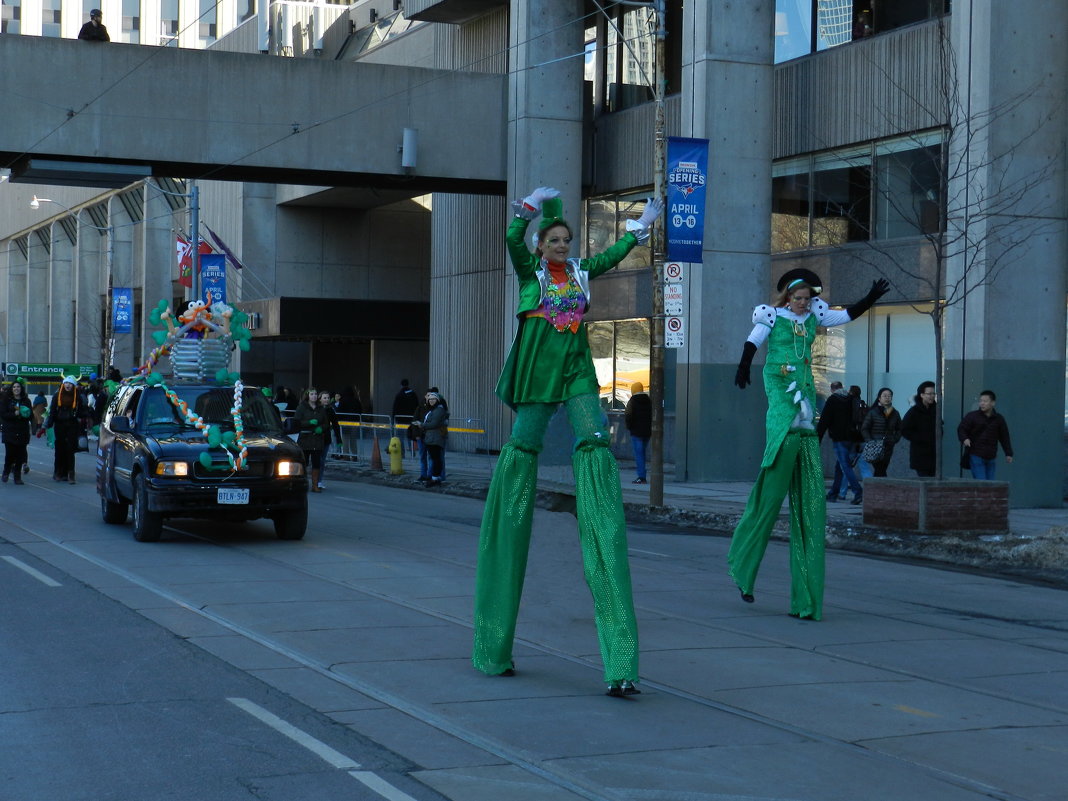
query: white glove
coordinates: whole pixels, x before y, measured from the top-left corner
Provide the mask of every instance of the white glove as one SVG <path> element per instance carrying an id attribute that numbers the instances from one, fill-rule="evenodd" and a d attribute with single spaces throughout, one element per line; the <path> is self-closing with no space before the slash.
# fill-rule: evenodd
<path id="1" fill-rule="evenodd" d="M 649 228 L 661 214 L 664 208 L 664 203 L 662 199 L 658 198 L 649 198 L 646 202 L 645 206 L 641 215 L 637 221 L 643 228 Z"/>
<path id="2" fill-rule="evenodd" d="M 540 210 L 542 203 L 549 199 L 560 196 L 560 191 L 550 187 L 539 187 L 534 190 L 523 201 L 524 204 L 536 210 Z"/>

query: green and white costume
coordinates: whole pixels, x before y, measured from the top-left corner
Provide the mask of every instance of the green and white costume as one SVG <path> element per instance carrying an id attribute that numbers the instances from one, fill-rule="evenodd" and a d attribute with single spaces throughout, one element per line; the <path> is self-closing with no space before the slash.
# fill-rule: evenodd
<path id="1" fill-rule="evenodd" d="M 638 679 L 638 643 L 627 552 L 626 534 L 618 467 L 610 448 L 606 421 L 598 399 L 598 383 L 581 314 L 589 302 L 589 280 L 615 267 L 639 241 L 631 232 L 601 254 L 587 259 L 568 259 L 566 292 L 579 305 L 566 326 L 554 325 L 551 294 L 563 291 L 553 286 L 547 262 L 528 251 L 523 238 L 530 221 L 518 214 L 507 230 L 508 251 L 519 281 L 519 328 L 496 390 L 498 396 L 518 413 L 510 439 L 502 449 L 491 483 L 481 525 L 475 598 L 473 664 L 479 670 L 494 676 L 514 668 L 512 649 L 529 548 L 536 491 L 538 458 L 548 424 L 560 403 L 565 406 L 576 442 L 572 458 L 576 487 L 577 514 L 585 578 L 593 596 L 605 680 L 611 684 Z M 543 308 L 546 316 L 529 316 Z"/>
<path id="2" fill-rule="evenodd" d="M 735 530 L 728 555 L 729 572 L 743 594 L 752 594 L 756 576 L 785 496 L 789 496 L 790 519 L 791 615 L 816 620 L 821 618 L 824 581 L 824 549 L 826 505 L 822 464 L 814 420 L 816 397 L 811 368 L 811 350 L 818 326 L 829 327 L 850 322 L 849 312 L 831 310 L 822 299 L 813 298 L 810 311 L 799 316 L 784 308 L 759 305 L 753 312 L 754 329 L 747 340 L 758 347 L 767 340 L 768 352 L 762 374 L 768 402 L 766 421 L 767 440 L 759 475 L 751 492 L 745 510 Z"/>

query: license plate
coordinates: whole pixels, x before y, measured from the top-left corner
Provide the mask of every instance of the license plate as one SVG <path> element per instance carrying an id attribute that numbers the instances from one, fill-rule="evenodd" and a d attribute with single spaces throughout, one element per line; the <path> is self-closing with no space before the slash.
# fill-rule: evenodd
<path id="1" fill-rule="evenodd" d="M 249 488 L 219 488 L 217 491 L 217 502 L 220 504 L 249 504 Z"/>

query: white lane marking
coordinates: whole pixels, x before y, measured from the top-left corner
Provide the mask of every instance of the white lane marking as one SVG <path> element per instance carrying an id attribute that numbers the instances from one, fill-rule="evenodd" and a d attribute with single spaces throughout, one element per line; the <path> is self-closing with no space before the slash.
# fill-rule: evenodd
<path id="1" fill-rule="evenodd" d="M 415 801 L 417 800 L 395 787 L 374 773 L 366 771 L 349 771 L 349 775 L 356 779 L 373 791 L 390 801 Z"/>
<path id="2" fill-rule="evenodd" d="M 341 500 L 354 503 L 379 507 L 386 507 L 387 505 L 383 503 L 373 502 L 349 497 L 339 496 L 334 496 Z"/>
<path id="3" fill-rule="evenodd" d="M 251 701 L 243 698 L 227 698 L 228 701 L 295 742 L 314 753 L 335 768 L 345 770 L 359 770 L 361 765 L 308 734 L 285 721 Z"/>
<path id="4" fill-rule="evenodd" d="M 656 556 L 666 558 L 671 558 L 670 554 L 666 554 L 652 551 L 644 550 L 633 548 L 629 548 L 628 551 L 632 553 L 644 554 Z"/>
<path id="5" fill-rule="evenodd" d="M 49 587 L 59 587 L 63 585 L 18 559 L 10 556 L 3 556 L 2 558 L 14 566 L 30 575 Z"/>

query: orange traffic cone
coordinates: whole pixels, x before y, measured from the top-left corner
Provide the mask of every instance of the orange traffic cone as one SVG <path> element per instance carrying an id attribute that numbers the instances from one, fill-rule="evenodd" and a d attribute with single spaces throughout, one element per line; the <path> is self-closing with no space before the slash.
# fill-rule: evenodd
<path id="1" fill-rule="evenodd" d="M 373 439 L 373 443 L 371 457 L 371 468 L 374 470 L 382 470 L 383 466 L 381 456 L 379 441 L 376 433 Z"/>

